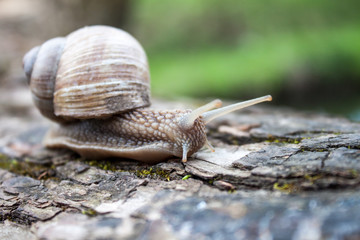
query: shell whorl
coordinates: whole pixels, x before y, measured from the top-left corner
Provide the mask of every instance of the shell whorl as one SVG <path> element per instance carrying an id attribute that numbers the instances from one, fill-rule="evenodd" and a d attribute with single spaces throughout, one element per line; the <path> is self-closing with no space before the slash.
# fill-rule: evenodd
<path id="1" fill-rule="evenodd" d="M 150 78 L 147 59 L 145 52 L 139 43 L 129 34 L 119 29 L 103 26 L 93 26 L 80 29 L 70 34 L 67 39 L 59 64 L 54 96 L 55 110 L 55 115 L 85 119 L 92 118 L 99 118 L 108 116 L 129 110 L 150 105 Z"/>
<path id="2" fill-rule="evenodd" d="M 28 52 L 25 56 L 23 60 L 24 69 L 27 76 L 30 87 L 32 94 L 33 100 L 35 104 L 42 114 L 46 117 L 52 120 L 63 123 L 64 119 L 58 117 L 54 114 L 53 93 L 55 85 L 56 75 L 60 58 L 63 48 L 65 44 L 65 38 L 58 37 L 47 41 L 40 46 L 34 48 Z"/>
<path id="3" fill-rule="evenodd" d="M 115 114 L 150 105 L 150 77 L 146 53 L 136 39 L 126 32 L 112 27 L 104 26 L 83 27 L 64 38 L 56 38 L 49 40 L 40 46 L 32 49 L 24 56 L 23 66 L 29 82 L 35 104 L 43 115 L 57 122 L 73 121 L 79 119 L 104 118 Z"/>
<path id="4" fill-rule="evenodd" d="M 33 48 L 24 56 L 23 61 L 23 68 L 25 72 L 27 79 L 29 85 L 30 83 L 31 77 L 33 69 L 33 67 L 35 63 L 37 56 L 38 53 L 40 49 L 40 46 L 37 46 Z"/>

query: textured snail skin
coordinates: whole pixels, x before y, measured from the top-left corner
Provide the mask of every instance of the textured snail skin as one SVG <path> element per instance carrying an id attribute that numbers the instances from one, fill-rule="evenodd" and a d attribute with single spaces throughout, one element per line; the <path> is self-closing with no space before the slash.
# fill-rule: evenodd
<path id="1" fill-rule="evenodd" d="M 205 144 L 206 140 L 205 125 L 201 117 L 197 118 L 190 129 L 183 129 L 178 123 L 181 117 L 190 112 L 190 110 L 155 111 L 148 109 L 136 110 L 106 119 L 93 119 L 74 122 L 60 125 L 48 132 L 44 142 L 47 147 L 65 147 L 74 150 L 84 157 L 94 159 L 108 157 L 120 157 L 133 159 L 149 163 L 160 162 L 172 156 L 182 157 L 184 144 L 188 150 L 186 156 L 190 156 L 201 148 Z"/>

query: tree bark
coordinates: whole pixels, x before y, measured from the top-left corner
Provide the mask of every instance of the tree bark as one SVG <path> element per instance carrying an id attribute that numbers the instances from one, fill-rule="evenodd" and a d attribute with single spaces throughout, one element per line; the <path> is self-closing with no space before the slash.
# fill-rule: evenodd
<path id="1" fill-rule="evenodd" d="M 349 121 L 343 118 L 302 112 L 263 105 L 225 116 L 209 126 L 208 137 L 217 152 L 200 151 L 185 163 L 175 158 L 159 164 L 149 165 L 125 159 L 106 159 L 102 160 L 82 159 L 76 154 L 67 150 L 50 150 L 43 147 L 40 141 L 51 124 L 38 114 L 22 90 L 14 93 L 1 92 L 0 123 L 0 239 L 7 239 L 172 239 L 252 239 L 257 238 L 292 239 L 355 239 L 360 237 L 360 175 L 360 124 Z M 12 101 L 10 96 L 21 96 L 26 99 L 22 101 Z"/>

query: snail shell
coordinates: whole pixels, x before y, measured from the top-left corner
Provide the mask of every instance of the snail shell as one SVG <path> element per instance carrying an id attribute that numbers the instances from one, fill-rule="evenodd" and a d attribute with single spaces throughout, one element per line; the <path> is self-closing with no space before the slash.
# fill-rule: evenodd
<path id="1" fill-rule="evenodd" d="M 29 81 L 35 104 L 43 115 L 58 122 L 73 121 L 77 119 L 104 118 L 126 111 L 150 105 L 150 76 L 147 58 L 145 52 L 136 39 L 126 32 L 112 27 L 104 26 L 83 27 L 64 38 L 50 39 L 39 47 L 34 48 L 26 54 L 23 60 L 24 69 Z"/>

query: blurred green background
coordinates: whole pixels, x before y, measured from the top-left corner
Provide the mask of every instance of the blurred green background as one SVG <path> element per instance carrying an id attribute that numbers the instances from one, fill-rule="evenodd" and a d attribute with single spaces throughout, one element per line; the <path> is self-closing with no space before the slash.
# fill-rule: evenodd
<path id="1" fill-rule="evenodd" d="M 319 0 L 222 0 L 174 0 L 170 1 L 160 0 L 113 1 L 79 0 L 68 1 L 12 0 L 21 4 L 26 4 L 35 11 L 42 12 L 45 16 L 19 14 L 22 18 L 16 22 L 19 32 L 31 37 L 20 51 L 32 47 L 27 43 L 39 44 L 48 38 L 66 34 L 84 25 L 101 24 L 113 25 L 127 30 L 141 42 L 147 52 L 150 64 L 152 83 L 152 93 L 154 97 L 176 99 L 183 96 L 197 98 L 247 99 L 269 94 L 273 95 L 273 104 L 342 115 L 360 122 L 360 1 L 356 0 L 339 1 Z M 0 0 L 0 8 L 6 1 L 9 5 L 10 0 Z M 29 28 L 35 29 L 37 39 Z M 32 25 L 29 16 L 35 19 Z M 3 22 L 0 27 L 6 28 Z"/>
<path id="2" fill-rule="evenodd" d="M 149 56 L 151 66 L 153 83 L 153 93 L 160 96 L 189 95 L 195 97 L 217 97 L 237 99 L 249 98 L 272 93 L 275 103 L 320 111 L 344 114 L 359 120 L 360 116 L 356 116 L 356 111 L 360 111 L 360 19 L 359 15 L 360 1 L 298 0 L 244 1 L 188 0 L 166 1 L 156 0 L 154 1 L 138 1 L 134 9 L 133 24 L 138 35 L 143 41 Z"/>

